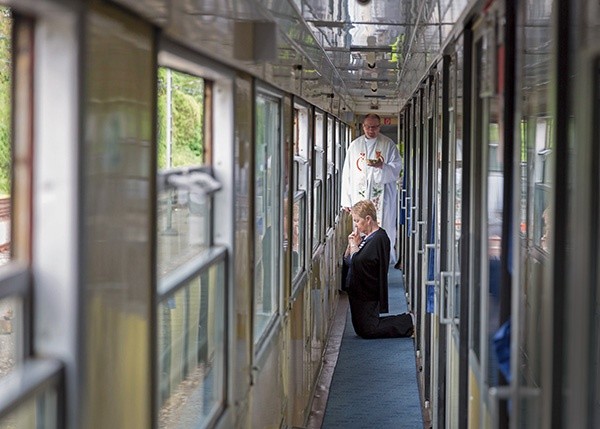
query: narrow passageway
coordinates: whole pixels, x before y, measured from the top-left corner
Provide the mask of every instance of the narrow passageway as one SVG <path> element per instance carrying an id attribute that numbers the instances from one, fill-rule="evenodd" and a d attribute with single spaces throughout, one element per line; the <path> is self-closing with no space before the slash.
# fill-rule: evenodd
<path id="1" fill-rule="evenodd" d="M 308 428 L 314 429 L 361 428 L 423 428 L 423 420 L 418 391 L 413 338 L 379 339 L 365 340 L 356 335 L 352 326 L 347 298 L 345 294 L 340 297 L 338 310 L 329 342 L 330 346 L 326 356 L 326 361 L 317 392 Z M 397 314 L 407 311 L 401 271 L 390 267 L 389 282 L 390 314 Z"/>

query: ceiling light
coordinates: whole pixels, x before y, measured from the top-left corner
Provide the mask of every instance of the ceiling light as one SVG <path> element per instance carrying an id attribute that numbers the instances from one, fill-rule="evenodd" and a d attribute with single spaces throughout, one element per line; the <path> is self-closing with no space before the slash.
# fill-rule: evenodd
<path id="1" fill-rule="evenodd" d="M 376 62 L 376 54 L 373 52 L 369 52 L 366 54 L 367 66 L 372 69 L 375 68 Z"/>

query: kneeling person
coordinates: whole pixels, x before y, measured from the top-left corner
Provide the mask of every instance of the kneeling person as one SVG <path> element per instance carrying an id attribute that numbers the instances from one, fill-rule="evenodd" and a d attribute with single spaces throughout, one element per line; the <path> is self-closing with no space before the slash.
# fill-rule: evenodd
<path id="1" fill-rule="evenodd" d="M 344 257 L 349 266 L 349 272 L 347 280 L 348 293 L 353 327 L 356 333 L 363 338 L 383 338 L 408 337 L 413 334 L 414 328 L 412 317 L 409 313 L 380 317 L 380 312 L 388 312 L 388 272 L 390 253 L 390 242 L 386 231 L 378 226 L 376 211 L 372 201 L 364 200 L 355 204 L 351 211 L 354 227 L 353 231 L 348 237 L 348 245 Z"/>

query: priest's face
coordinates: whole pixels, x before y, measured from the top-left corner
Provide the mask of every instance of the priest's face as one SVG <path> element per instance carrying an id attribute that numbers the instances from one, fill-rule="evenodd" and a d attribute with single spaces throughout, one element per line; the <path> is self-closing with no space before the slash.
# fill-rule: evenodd
<path id="1" fill-rule="evenodd" d="M 375 138 L 378 136 L 380 129 L 380 125 L 379 121 L 375 118 L 366 118 L 363 124 L 363 129 L 367 138 L 371 138 L 369 139 Z"/>

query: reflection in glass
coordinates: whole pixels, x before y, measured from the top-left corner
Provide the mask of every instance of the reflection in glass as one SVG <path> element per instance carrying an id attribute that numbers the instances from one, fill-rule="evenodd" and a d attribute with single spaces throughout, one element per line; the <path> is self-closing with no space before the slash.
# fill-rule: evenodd
<path id="1" fill-rule="evenodd" d="M 22 348 L 23 346 L 23 327 L 20 322 L 23 318 L 22 301 L 16 298 L 5 298 L 0 300 L 0 378 L 2 378 L 14 369 L 23 354 Z"/>
<path id="2" fill-rule="evenodd" d="M 12 21 L 10 9 L 0 6 L 0 266 L 5 264 L 10 260 L 11 234 L 11 160 L 12 156 L 11 149 L 11 119 L 12 67 Z"/>
<path id="3" fill-rule="evenodd" d="M 498 362 L 492 338 L 501 325 L 500 315 L 501 264 L 503 209 L 503 203 L 504 167 L 503 162 L 504 142 L 502 132 L 501 112 L 499 97 L 489 98 L 489 106 L 490 114 L 487 132 L 488 149 L 487 156 L 487 201 L 488 267 L 488 335 L 489 339 L 488 364 L 488 385 L 493 386 L 499 384 L 498 373 Z"/>
<path id="4" fill-rule="evenodd" d="M 49 389 L 36 395 L 36 396 L 22 404 L 16 409 L 2 419 L 0 419 L 0 428 L 5 429 L 36 428 L 53 429 L 58 429 L 58 419 L 57 412 L 58 408 L 57 393 L 54 389 Z"/>
<path id="5" fill-rule="evenodd" d="M 321 202 L 322 192 L 321 181 L 316 181 L 313 190 L 313 224 L 312 228 L 313 246 L 313 251 L 318 247 L 322 239 L 321 235 L 322 227 L 322 211 Z"/>
<path id="6" fill-rule="evenodd" d="M 520 230 L 521 234 L 518 285 L 514 286 L 514 293 L 518 293 L 520 327 L 514 327 L 512 331 L 518 338 L 518 373 L 513 377 L 521 387 L 541 388 L 541 365 L 542 353 L 540 332 L 544 331 L 542 313 L 543 298 L 548 292 L 544 280 L 544 272 L 547 268 L 547 253 L 543 250 L 548 240 L 541 240 L 545 226 L 543 216 L 547 206 L 550 189 L 551 168 L 548 162 L 551 158 L 553 118 L 549 116 L 551 95 L 554 90 L 547 84 L 552 81 L 551 51 L 554 44 L 552 26 L 552 14 L 553 2 L 542 2 L 528 0 L 520 4 L 523 20 L 518 24 L 519 44 L 518 48 L 522 72 L 520 92 L 522 103 L 522 114 L 520 130 L 521 194 L 520 204 L 521 210 Z M 529 428 L 539 427 L 540 421 L 537 404 L 526 404 L 521 397 L 523 404 L 517 425 Z"/>
<path id="7" fill-rule="evenodd" d="M 541 2 L 534 0 L 528 0 L 520 4 L 523 20 L 519 29 L 519 54 L 523 72 L 521 94 L 523 116 L 521 120 L 521 191 L 521 227 L 519 293 L 519 328 L 512 331 L 522 333 L 518 338 L 518 374 L 514 377 L 521 387 L 541 388 L 542 357 L 543 353 L 540 334 L 542 322 L 542 305 L 551 291 L 543 280 L 546 263 L 549 225 L 548 209 L 552 171 L 551 163 L 553 140 L 553 118 L 549 116 L 552 88 L 547 83 L 552 82 L 551 51 L 553 45 L 552 16 L 553 1 Z M 532 405 L 519 407 L 523 410 L 518 423 L 521 427 L 539 427 L 538 407 Z"/>
<path id="8" fill-rule="evenodd" d="M 550 186 L 540 183 L 536 183 L 534 190 L 534 217 L 536 220 L 533 226 L 533 234 L 534 244 L 544 251 L 548 251 L 550 216 L 549 200 L 550 194 Z"/>
<path id="9" fill-rule="evenodd" d="M 294 201 L 293 210 L 292 239 L 292 278 L 294 278 L 304 270 L 304 263 L 305 257 L 304 253 L 305 249 L 305 234 L 304 232 L 306 227 L 305 204 L 305 194 L 301 193 Z"/>
<path id="10" fill-rule="evenodd" d="M 314 162 L 314 178 L 317 180 L 324 180 L 324 168 L 323 164 L 324 158 L 324 141 L 323 143 L 324 135 L 324 119 L 323 114 L 317 113 L 315 115 L 315 144 L 313 160 Z"/>
<path id="11" fill-rule="evenodd" d="M 225 303 L 225 263 L 222 261 L 213 265 L 170 297 L 164 299 L 158 308 L 159 345 L 159 384 L 161 408 L 159 418 L 159 428 L 175 428 L 200 427 L 223 405 L 224 397 L 225 363 L 225 314 L 223 310 Z"/>
<path id="12" fill-rule="evenodd" d="M 183 189 L 170 187 L 159 192 L 158 197 L 158 271 L 160 276 L 164 275 L 191 259 L 210 245 L 210 237 L 212 221 L 212 199 L 204 194 Z"/>
<path id="13" fill-rule="evenodd" d="M 265 331 L 272 317 L 276 313 L 278 298 L 278 270 L 280 234 L 279 219 L 280 195 L 279 182 L 280 170 L 279 129 L 280 118 L 279 104 L 276 100 L 263 95 L 258 95 L 256 102 L 256 134 L 255 167 L 255 267 L 254 275 L 255 287 L 254 301 L 255 309 L 254 330 L 254 338 L 256 342 Z"/>
<path id="14" fill-rule="evenodd" d="M 158 119 L 158 149 L 157 160 L 160 178 L 172 172 L 174 167 L 198 167 L 204 164 L 204 157 L 206 142 L 204 132 L 205 82 L 202 78 L 173 70 L 165 67 L 160 67 L 158 73 Z M 176 185 L 167 183 L 165 187 L 159 188 L 157 206 L 158 250 L 158 272 L 161 277 L 181 265 L 209 246 L 211 242 L 211 198 L 186 186 Z"/>
<path id="15" fill-rule="evenodd" d="M 159 169 L 184 166 L 197 166 L 203 164 L 206 147 L 204 132 L 205 86 L 205 82 L 202 78 L 173 70 L 165 67 L 160 67 L 158 73 L 158 161 Z"/>

